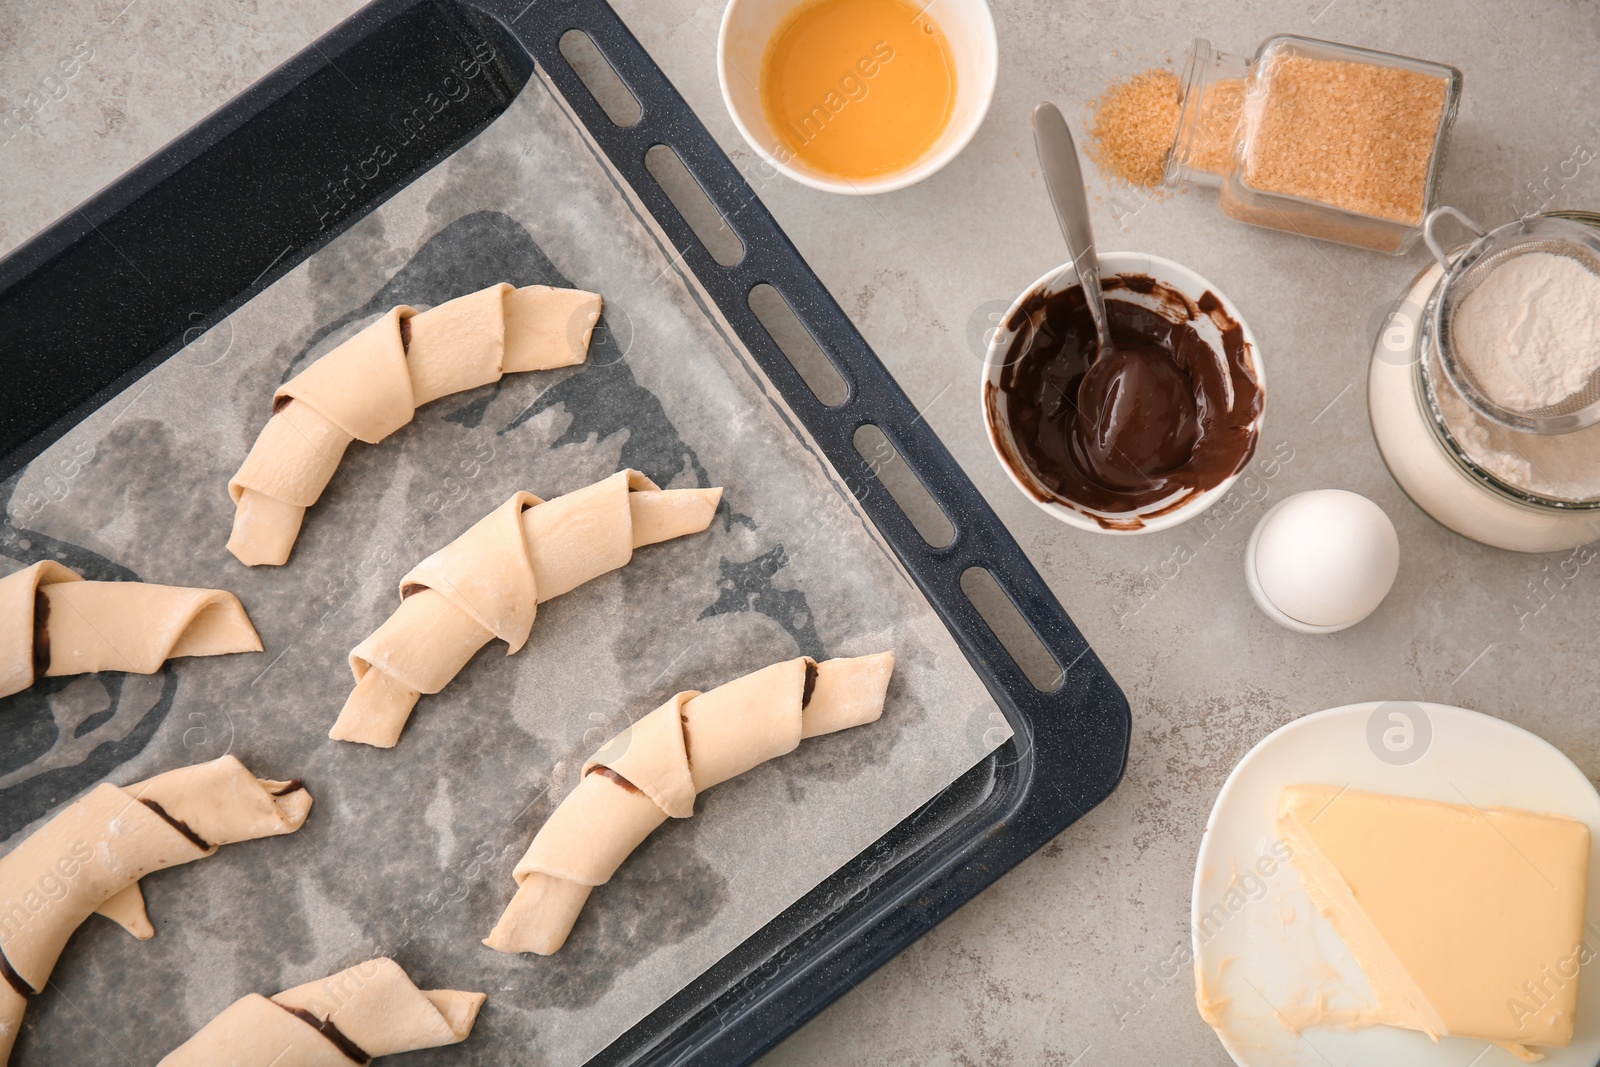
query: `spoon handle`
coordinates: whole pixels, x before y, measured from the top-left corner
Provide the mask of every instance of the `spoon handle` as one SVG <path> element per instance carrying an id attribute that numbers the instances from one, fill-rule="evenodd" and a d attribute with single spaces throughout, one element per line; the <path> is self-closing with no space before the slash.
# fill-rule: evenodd
<path id="1" fill-rule="evenodd" d="M 1043 102 L 1034 109 L 1032 119 L 1036 149 L 1048 192 L 1074 264 L 1097 334 L 1098 349 L 1103 352 L 1112 348 L 1084 182 L 1074 141 L 1063 116 L 1053 103 Z"/>

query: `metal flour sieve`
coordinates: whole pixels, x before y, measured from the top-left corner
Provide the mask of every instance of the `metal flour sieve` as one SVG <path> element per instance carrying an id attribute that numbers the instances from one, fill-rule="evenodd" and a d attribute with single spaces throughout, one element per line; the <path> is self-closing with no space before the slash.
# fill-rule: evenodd
<path id="1" fill-rule="evenodd" d="M 1431 338 L 1446 376 L 1465 400 L 1485 418 L 1512 429 L 1543 435 L 1565 434 L 1600 423 L 1600 370 L 1590 377 L 1585 386 L 1556 404 L 1525 410 L 1508 407 L 1489 396 L 1480 384 L 1480 373 L 1452 342 L 1452 320 L 1467 298 L 1496 270 L 1515 258 L 1532 253 L 1548 253 L 1572 259 L 1600 277 L 1600 236 L 1592 227 L 1575 220 L 1550 216 L 1529 216 L 1487 232 L 1455 207 L 1442 206 L 1429 213 L 1423 225 L 1424 241 L 1446 273 L 1433 297 L 1429 321 Z M 1435 235 L 1436 224 L 1447 215 L 1476 234 L 1478 239 L 1452 260 Z"/>

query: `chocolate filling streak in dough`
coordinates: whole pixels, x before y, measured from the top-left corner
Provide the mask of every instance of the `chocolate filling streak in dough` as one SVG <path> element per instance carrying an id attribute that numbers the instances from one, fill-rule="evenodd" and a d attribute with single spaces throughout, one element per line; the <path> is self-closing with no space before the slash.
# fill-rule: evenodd
<path id="1" fill-rule="evenodd" d="M 416 567 L 401 579 L 401 606 L 383 625 L 349 654 L 357 683 L 328 736 L 385 748 L 394 746 L 421 693 L 438 693 L 492 637 L 507 642 L 509 656 L 526 643 L 539 604 L 630 562 L 634 549 L 702 531 L 710 524 L 723 491 L 719 488 L 662 490 L 636 470 L 623 470 L 595 484 L 546 502 L 522 491 Z"/>
<path id="2" fill-rule="evenodd" d="M 201 851 L 208 851 L 213 847 L 192 830 L 185 822 L 172 816 L 155 800 L 145 798 L 140 801 L 181 834 Z M 273 791 L 272 796 L 280 795 Z"/>
<path id="3" fill-rule="evenodd" d="M 601 297 L 582 291 L 500 283 L 419 313 L 407 305 L 396 306 L 276 390 L 269 419 L 228 488 L 237 509 L 228 548 L 245 565 L 280 565 L 288 561 L 306 510 L 321 496 L 353 439 L 374 445 L 411 421 L 418 407 L 447 395 L 493 383 L 505 374 L 572 366 L 585 361 L 591 334 L 601 312 Z"/>
<path id="4" fill-rule="evenodd" d="M 373 1058 L 341 1032 L 331 1018 L 321 1019 L 307 1009 L 276 1005 L 281 1009 L 310 1026 L 330 1042 L 348 1059 L 358 1064 L 369 1064 Z"/>
<path id="5" fill-rule="evenodd" d="M 253 993 L 235 1002 L 161 1061 L 159 1067 L 331 1067 L 365 1064 L 378 1057 L 462 1042 L 470 1033 L 486 995 L 476 992 L 418 989 L 397 963 L 385 957 L 361 963 L 336 974 L 268 997 Z"/>
<path id="6" fill-rule="evenodd" d="M 55 561 L 41 561 L 0 579 L 0 698 L 29 688 L 37 679 L 111 670 L 151 675 L 169 658 L 262 651 L 262 643 L 238 599 L 228 591 L 126 582 L 84 581 L 80 575 Z"/>
<path id="7" fill-rule="evenodd" d="M 862 725 L 879 719 L 895 661 L 892 652 L 817 663 L 804 657 L 769 666 L 704 693 L 681 692 L 611 740 L 586 763 L 578 785 L 551 814 L 514 870 L 518 890 L 484 944 L 499 951 L 552 954 L 562 947 L 593 887 L 606 883 L 631 852 L 669 817 L 690 818 L 698 793 L 796 748 L 802 739 Z"/>
<path id="8" fill-rule="evenodd" d="M 38 991 L 20 977 L 0 950 L 0 972 L 4 977 L 11 988 L 24 997 L 30 997 L 36 995 Z"/>
<path id="9" fill-rule="evenodd" d="M 221 845 L 293 832 L 303 824 L 312 805 L 311 795 L 292 781 L 258 779 L 233 756 L 177 769 L 122 788 L 104 782 L 61 811 L 0 860 L 0 952 L 7 984 L 0 986 L 0 1064 L 6 1062 L 21 1023 L 28 993 L 44 987 L 63 948 L 78 925 L 98 911 L 142 940 L 153 936 L 137 881 L 148 873 L 210 856 Z"/>

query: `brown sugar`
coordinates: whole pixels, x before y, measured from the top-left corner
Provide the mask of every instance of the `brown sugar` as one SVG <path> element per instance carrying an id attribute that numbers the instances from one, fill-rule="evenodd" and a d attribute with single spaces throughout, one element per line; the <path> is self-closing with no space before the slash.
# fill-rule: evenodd
<path id="1" fill-rule="evenodd" d="M 1163 184 L 1167 160 L 1176 134 L 1179 117 L 1179 79 L 1173 72 L 1157 68 L 1133 76 L 1109 87 L 1090 104 L 1091 114 L 1087 152 L 1102 170 L 1133 185 L 1153 188 Z"/>
<path id="2" fill-rule="evenodd" d="M 1238 129 L 1245 98 L 1245 82 L 1243 78 L 1220 79 L 1205 88 L 1200 105 L 1200 113 L 1192 140 L 1188 147 L 1186 162 L 1191 167 L 1218 175 L 1225 173 L 1230 166 L 1238 141 Z"/>
<path id="3" fill-rule="evenodd" d="M 1269 39 L 1250 61 L 1199 50 L 1183 79 L 1160 67 L 1134 75 L 1107 87 L 1089 106 L 1087 153 L 1111 178 L 1152 189 L 1165 185 L 1169 164 L 1175 165 L 1175 184 L 1217 185 L 1223 212 L 1240 221 L 1392 252 L 1409 247 L 1428 208 L 1436 153 L 1453 111 L 1460 75 L 1447 67 L 1370 53 L 1286 37 Z M 1328 47 L 1354 57 L 1328 58 L 1283 49 Z"/>
<path id="4" fill-rule="evenodd" d="M 1425 205 L 1430 165 L 1446 101 L 1448 80 L 1412 70 L 1286 54 L 1272 57 L 1255 76 L 1263 103 L 1251 134 L 1242 174 L 1245 185 L 1258 191 L 1302 197 L 1356 213 L 1408 224 L 1420 223 Z"/>
<path id="5" fill-rule="evenodd" d="M 1332 215 L 1324 207 L 1287 200 L 1260 201 L 1240 199 L 1231 185 L 1224 183 L 1219 189 L 1219 204 L 1224 214 L 1238 221 L 1311 237 L 1392 253 L 1399 251 L 1406 241 L 1406 233 L 1390 225 L 1376 225 L 1369 221 Z"/>

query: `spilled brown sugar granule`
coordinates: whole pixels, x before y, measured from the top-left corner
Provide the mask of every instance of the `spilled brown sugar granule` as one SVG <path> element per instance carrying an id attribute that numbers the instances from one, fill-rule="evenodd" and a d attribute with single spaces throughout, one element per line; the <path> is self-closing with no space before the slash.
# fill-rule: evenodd
<path id="1" fill-rule="evenodd" d="M 1153 188 L 1163 183 L 1168 155 L 1173 145 L 1179 118 L 1179 79 L 1173 72 L 1157 68 L 1138 74 L 1110 86 L 1090 104 L 1092 115 L 1089 125 L 1088 154 L 1102 170 L 1133 185 Z"/>
<path id="2" fill-rule="evenodd" d="M 1413 71 L 1362 63 L 1283 55 L 1271 58 L 1255 78 L 1264 100 L 1244 163 L 1243 179 L 1254 190 L 1303 197 L 1356 213 L 1408 224 L 1420 223 L 1425 205 L 1429 169 L 1449 87 L 1446 79 Z"/>

